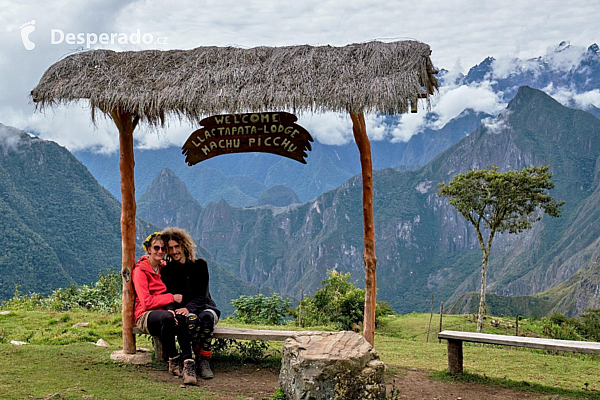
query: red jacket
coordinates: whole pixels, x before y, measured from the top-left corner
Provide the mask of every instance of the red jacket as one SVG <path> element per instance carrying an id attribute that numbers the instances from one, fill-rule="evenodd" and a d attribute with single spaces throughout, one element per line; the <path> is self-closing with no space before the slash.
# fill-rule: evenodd
<path id="1" fill-rule="evenodd" d="M 135 291 L 135 317 L 136 321 L 145 312 L 149 310 L 164 309 L 164 306 L 174 302 L 173 294 L 168 293 L 165 285 L 161 279 L 160 274 L 155 274 L 152 268 L 147 255 L 144 255 L 138 260 L 133 269 L 132 274 L 132 278 Z"/>

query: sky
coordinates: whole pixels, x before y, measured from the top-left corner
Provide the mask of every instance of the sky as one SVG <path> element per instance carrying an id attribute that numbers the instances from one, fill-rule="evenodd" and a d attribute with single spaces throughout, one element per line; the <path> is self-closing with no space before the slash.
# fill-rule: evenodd
<path id="1" fill-rule="evenodd" d="M 34 133 L 42 138 L 55 141 L 73 151 L 85 149 L 106 153 L 118 151 L 118 134 L 113 122 L 101 118 L 94 127 L 91 122 L 89 105 L 84 102 L 54 108 L 43 113 L 36 111 L 28 96 L 48 67 L 62 58 L 77 51 L 102 48 L 116 50 L 189 49 L 201 46 L 234 46 L 241 47 L 293 45 L 307 44 L 340 46 L 374 40 L 388 41 L 414 39 L 430 44 L 434 66 L 448 70 L 451 74 L 464 73 L 490 55 L 497 59 L 495 66 L 498 74 L 508 73 L 513 57 L 525 59 L 550 53 L 563 41 L 568 40 L 575 49 L 584 49 L 594 43 L 600 43 L 600 0 L 546 1 L 514 0 L 494 1 L 387 1 L 359 0 L 231 1 L 94 0 L 18 1 L 0 0 L 0 123 Z M 434 99 L 432 111 L 437 114 L 436 123 L 440 127 L 468 107 L 495 115 L 506 106 L 484 82 L 474 86 L 445 85 Z M 326 144 L 343 144 L 352 140 L 351 122 L 347 114 L 301 114 L 299 122 L 319 141 Z M 396 126 L 386 128 L 380 115 L 366 115 L 367 129 L 372 140 L 406 140 L 426 126 L 425 109 L 416 114 L 405 114 Z M 135 135 L 138 148 L 159 148 L 171 145 L 180 146 L 196 127 L 170 119 L 165 129 L 137 128 Z M 578 94 L 580 100 L 600 106 L 600 93 Z M 559 101 L 570 96 L 558 89 L 555 94 Z M 554 60 L 567 66 L 573 60 L 568 57 Z M 104 32 L 109 43 L 98 43 Z M 118 43 L 117 39 L 127 37 L 127 43 Z"/>

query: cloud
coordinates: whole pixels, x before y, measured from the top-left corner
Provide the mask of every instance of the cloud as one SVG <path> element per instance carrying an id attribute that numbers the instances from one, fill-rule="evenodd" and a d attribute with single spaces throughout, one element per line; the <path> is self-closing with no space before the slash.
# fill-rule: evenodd
<path id="1" fill-rule="evenodd" d="M 589 109 L 591 106 L 600 107 L 600 89 L 594 89 L 590 91 L 579 93 L 573 88 L 561 87 L 563 86 L 556 87 L 551 83 L 541 90 L 546 93 L 562 104 L 569 107 L 575 107 L 583 109 Z"/>
<path id="2" fill-rule="evenodd" d="M 367 132 L 369 139 L 373 141 L 380 141 L 388 139 L 388 131 L 389 127 L 386 123 L 384 115 L 374 114 L 365 114 L 365 120 Z"/>
<path id="3" fill-rule="evenodd" d="M 172 119 L 171 117 L 164 128 L 160 127 L 150 127 L 146 125 L 141 125 L 134 133 L 135 147 L 142 149 L 160 149 L 172 146 L 182 147 L 185 142 L 188 138 L 197 128 L 188 123 Z"/>
<path id="4" fill-rule="evenodd" d="M 17 151 L 18 147 L 22 140 L 20 136 L 22 132 L 17 129 L 7 126 L 0 124 L 0 149 L 2 149 L 2 153 L 6 154 L 9 151 Z"/>
<path id="5" fill-rule="evenodd" d="M 397 125 L 391 128 L 391 135 L 392 141 L 408 141 L 411 137 L 427 128 L 434 129 L 439 129 L 458 116 L 466 109 L 471 109 L 477 112 L 482 112 L 494 115 L 499 113 L 506 108 L 506 104 L 502 101 L 499 93 L 494 92 L 490 81 L 465 85 L 452 84 L 454 78 L 446 79 L 449 85 L 440 87 L 439 94 L 433 97 L 430 114 L 422 110 L 415 114 L 406 114 L 402 115 Z"/>
<path id="6" fill-rule="evenodd" d="M 487 128 L 488 132 L 495 134 L 499 134 L 504 132 L 509 129 L 509 119 L 510 111 L 506 110 L 495 118 L 487 118 L 482 121 L 483 127 Z"/>
<path id="7" fill-rule="evenodd" d="M 431 45 L 433 63 L 439 67 L 455 66 L 455 70 L 469 67 L 489 56 L 500 58 L 504 56 L 534 57 L 544 52 L 547 47 L 566 40 L 583 47 L 600 40 L 597 23 L 600 19 L 600 9 L 594 0 L 574 0 L 564 7 L 564 2 L 556 0 L 544 2 L 508 0 L 502 3 L 484 2 L 474 7 L 469 0 L 441 4 L 430 0 L 409 3 L 397 0 L 384 3 L 374 0 L 301 0 L 284 5 L 274 0 L 250 0 L 241 3 L 234 0 L 183 0 L 170 7 L 161 0 L 76 0 L 9 2 L 4 1 L 0 15 L 0 39 L 3 44 L 0 54 L 0 122 L 20 128 L 33 130 L 71 149 L 87 146 L 104 151 L 113 151 L 117 148 L 116 131 L 110 121 L 100 121 L 97 127 L 90 125 L 89 110 L 76 106 L 57 110 L 53 113 L 35 114 L 27 96 L 48 67 L 66 55 L 78 50 L 78 45 L 50 44 L 50 32 L 53 28 L 72 33 L 132 33 L 137 30 L 168 39 L 167 45 L 94 45 L 119 50 L 192 48 L 199 46 L 270 46 L 302 44 L 339 46 L 376 39 L 397 40 L 416 39 Z M 438 114 L 437 125 L 443 124 L 469 106 L 486 110 L 494 109 L 494 99 L 481 88 L 450 88 L 439 96 L 439 104 L 433 104 L 433 111 Z M 381 118 L 375 115 L 366 118 L 372 140 L 405 140 L 427 124 L 423 111 L 415 115 L 403 115 L 396 126 L 386 127 Z M 310 131 L 322 143 L 346 143 L 352 140 L 351 124 L 347 116 L 332 114 L 304 118 L 316 125 Z M 138 145 L 150 148 L 168 143 L 181 142 L 191 132 L 186 125 L 174 124 L 160 134 L 142 129 L 135 134 Z M 21 25 L 35 19 L 35 31 L 29 36 L 37 47 L 29 52 L 24 48 L 20 34 Z M 570 50 L 551 61 L 566 68 L 574 59 Z M 471 96 L 483 93 L 482 104 Z M 592 101 L 595 94 L 591 93 L 580 101 Z M 445 98 L 452 98 L 463 105 L 455 104 Z"/>
<path id="8" fill-rule="evenodd" d="M 491 65 L 492 71 L 492 75 L 485 78 L 492 79 L 504 79 L 508 77 L 511 73 L 514 73 L 520 70 L 527 70 L 533 72 L 534 74 L 540 70 L 540 63 L 528 63 L 525 61 L 517 59 L 513 57 L 501 57 L 493 60 Z"/>
<path id="9" fill-rule="evenodd" d="M 415 113 L 403 114 L 400 119 L 398 124 L 392 129 L 391 134 L 393 142 L 406 142 L 415 134 L 421 131 L 425 127 L 426 123 L 426 115 L 424 111 L 419 113 Z"/>
<path id="10" fill-rule="evenodd" d="M 554 49 L 548 48 L 546 55 L 544 58 L 551 68 L 559 71 L 568 72 L 579 65 L 586 52 L 586 47 L 573 46 L 566 42 L 562 42 L 559 46 Z"/>
<path id="11" fill-rule="evenodd" d="M 595 89 L 590 91 L 582 93 L 576 94 L 573 97 L 576 104 L 583 109 L 587 109 L 591 106 L 600 107 L 600 89 Z"/>
<path id="12" fill-rule="evenodd" d="M 544 55 L 531 59 L 518 59 L 514 56 L 505 56 L 493 60 L 492 65 L 493 72 L 489 79 L 504 79 L 508 77 L 513 73 L 519 74 L 526 72 L 531 72 L 535 76 L 544 69 L 548 67 L 557 71 L 567 72 L 572 70 L 577 67 L 585 56 L 587 48 L 580 46 L 574 46 L 567 42 L 561 42 L 558 46 L 548 47 Z"/>
<path id="13" fill-rule="evenodd" d="M 353 140 L 352 123 L 350 116 L 346 113 L 335 113 L 331 112 L 322 114 L 304 113 L 298 115 L 298 124 L 305 128 L 313 137 L 313 138 L 321 143 L 329 145 L 341 145 L 349 143 Z M 369 127 L 366 131 L 369 132 Z"/>
<path id="14" fill-rule="evenodd" d="M 25 131 L 30 132 L 43 139 L 54 141 L 72 151 L 88 149 L 102 153 L 109 153 L 117 151 L 119 147 L 118 130 L 112 121 L 101 114 L 98 117 L 96 126 L 90 125 L 91 115 L 88 108 L 82 108 L 80 104 L 76 103 L 68 106 L 60 106 L 49 109 L 43 113 L 39 112 L 30 115 L 22 124 Z"/>
<path id="15" fill-rule="evenodd" d="M 452 119 L 458 116 L 463 111 L 468 108 L 478 112 L 483 112 L 491 114 L 497 114 L 506 107 L 499 94 L 492 89 L 490 80 L 485 82 L 442 88 L 440 95 L 435 101 L 432 110 L 438 117 L 432 126 L 438 129 L 442 127 Z"/>

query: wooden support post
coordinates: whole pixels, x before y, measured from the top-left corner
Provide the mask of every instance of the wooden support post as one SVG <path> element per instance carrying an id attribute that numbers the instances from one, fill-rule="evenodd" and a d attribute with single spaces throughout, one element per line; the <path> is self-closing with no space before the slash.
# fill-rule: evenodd
<path id="1" fill-rule="evenodd" d="M 370 143 L 366 131 L 366 126 L 363 114 L 350 111 L 350 115 L 353 123 L 353 133 L 360 155 L 363 190 L 363 201 L 364 249 L 363 256 L 365 267 L 365 304 L 363 328 L 363 337 L 372 345 L 374 344 L 376 293 L 377 284 L 376 275 L 375 234 L 373 212 L 373 178 L 371 152 Z"/>
<path id="2" fill-rule="evenodd" d="M 457 375 L 463 373 L 463 352 L 462 341 L 458 340 L 448 339 L 448 347 L 447 345 L 448 353 L 448 370 L 451 375 Z"/>
<path id="3" fill-rule="evenodd" d="M 439 328 L 438 333 L 442 331 L 443 317 L 443 302 L 441 302 L 440 309 L 440 313 Z M 437 339 L 439 340 L 439 343 L 441 343 L 441 339 Z"/>
<path id="4" fill-rule="evenodd" d="M 428 343 L 429 335 L 431 327 L 432 318 L 433 314 L 433 295 L 431 296 L 430 313 L 430 317 L 427 332 L 426 342 Z"/>
<path id="5" fill-rule="evenodd" d="M 154 349 L 155 350 L 154 357 L 155 361 L 160 362 L 168 362 L 168 358 L 166 353 L 164 350 L 162 342 L 159 336 L 152 336 L 153 343 Z"/>
<path id="6" fill-rule="evenodd" d="M 122 298 L 123 350 L 124 354 L 136 354 L 136 344 L 132 329 L 135 323 L 134 318 L 134 303 L 135 297 L 133 285 L 131 278 L 133 266 L 135 262 L 135 221 L 136 211 L 134 177 L 133 132 L 139 119 L 117 107 L 111 111 L 111 116 L 119 131 L 120 154 L 121 192 L 122 209 L 121 216 L 122 252 L 122 270 L 123 294 Z"/>
<path id="7" fill-rule="evenodd" d="M 302 311 L 303 293 L 303 286 L 301 283 L 301 298 L 298 307 L 298 326 L 302 327 L 302 321 L 301 323 L 302 315 Z"/>

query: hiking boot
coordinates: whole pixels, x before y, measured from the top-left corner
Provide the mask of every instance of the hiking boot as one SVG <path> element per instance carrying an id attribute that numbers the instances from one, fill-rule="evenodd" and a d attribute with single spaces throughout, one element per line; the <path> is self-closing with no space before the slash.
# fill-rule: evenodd
<path id="1" fill-rule="evenodd" d="M 189 385 L 195 385 L 197 384 L 197 380 L 195 368 L 195 364 L 193 359 L 188 359 L 184 361 L 183 368 L 183 372 L 184 384 Z"/>
<path id="2" fill-rule="evenodd" d="M 206 358 L 201 358 L 197 366 L 198 371 L 200 375 L 203 379 L 212 379 L 214 376 L 214 374 L 210 367 L 209 360 Z"/>
<path id="3" fill-rule="evenodd" d="M 181 367 L 181 355 L 177 355 L 177 356 L 169 358 L 168 363 L 168 369 L 169 373 L 171 373 L 175 376 L 182 376 Z"/>

